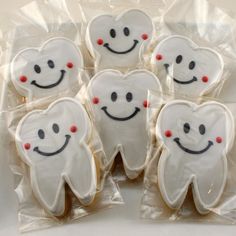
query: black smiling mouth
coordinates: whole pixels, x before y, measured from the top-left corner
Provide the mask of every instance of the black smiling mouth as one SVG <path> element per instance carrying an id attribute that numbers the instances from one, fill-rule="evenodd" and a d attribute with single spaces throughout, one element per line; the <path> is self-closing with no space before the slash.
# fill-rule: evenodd
<path id="1" fill-rule="evenodd" d="M 208 151 L 208 150 L 213 144 L 213 142 L 212 141 L 208 141 L 208 145 L 203 149 L 199 151 L 191 150 L 183 146 L 180 142 L 179 138 L 174 138 L 174 140 L 179 147 L 185 152 L 191 154 L 202 154 L 207 151 Z"/>
<path id="2" fill-rule="evenodd" d="M 105 106 L 101 108 L 108 117 L 114 120 L 119 121 L 126 121 L 131 119 L 135 116 L 136 116 L 139 111 L 140 113 L 140 108 L 136 107 L 135 106 L 135 110 L 130 116 L 126 117 L 116 117 L 112 115 L 109 113 L 108 114 L 107 107 Z"/>
<path id="3" fill-rule="evenodd" d="M 193 78 L 187 81 L 181 81 L 173 77 L 174 82 L 184 85 L 190 84 L 197 81 L 198 80 L 197 77 L 193 76 Z M 169 64 L 164 64 L 165 69 L 167 74 L 170 76 L 169 71 Z"/>
<path id="4" fill-rule="evenodd" d="M 186 81 L 182 81 L 178 80 L 175 78 L 172 79 L 177 83 L 182 84 L 189 84 L 194 82 L 198 80 L 197 79 L 194 75 L 193 78 L 190 80 Z"/>
<path id="5" fill-rule="evenodd" d="M 67 146 L 71 137 L 70 135 L 65 135 L 66 139 L 65 142 L 61 148 L 56 151 L 50 153 L 44 152 L 39 150 L 39 147 L 36 147 L 32 150 L 43 156 L 47 156 L 48 157 L 56 155 L 62 152 Z"/>
<path id="6" fill-rule="evenodd" d="M 134 40 L 134 42 L 133 46 L 129 49 L 125 51 L 117 51 L 111 48 L 110 47 L 108 43 L 105 43 L 103 46 L 107 48 L 110 52 L 117 54 L 126 54 L 134 50 L 136 46 L 139 42 L 138 40 Z"/>
<path id="7" fill-rule="evenodd" d="M 32 84 L 39 88 L 44 89 L 50 89 L 54 87 L 55 87 L 61 83 L 64 78 L 66 72 L 65 70 L 61 70 L 61 75 L 57 82 L 46 86 L 40 85 L 34 80 L 30 83 Z"/>

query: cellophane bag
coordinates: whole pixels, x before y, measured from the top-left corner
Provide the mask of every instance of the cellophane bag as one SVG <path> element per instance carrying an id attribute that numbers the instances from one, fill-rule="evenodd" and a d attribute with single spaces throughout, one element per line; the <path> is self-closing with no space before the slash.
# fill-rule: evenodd
<path id="1" fill-rule="evenodd" d="M 66 0 L 67 9 L 74 23 L 81 22 L 80 28 L 82 37 L 81 40 L 87 49 L 88 67 L 93 69 L 91 72 L 91 78 L 87 88 L 81 91 L 91 115 L 103 142 L 103 145 L 108 161 L 107 169 L 111 170 L 114 179 L 118 181 L 131 181 L 135 183 L 143 181 L 143 171 L 149 154 L 148 145 L 148 134 L 145 123 L 147 107 L 146 94 L 148 89 L 152 87 L 158 91 L 162 90 L 159 81 L 153 73 L 147 70 L 146 63 L 149 59 L 151 46 L 156 38 L 159 21 L 166 1 L 98 1 Z"/>
<path id="2" fill-rule="evenodd" d="M 95 213 L 102 209 L 123 203 L 118 187 L 111 177 L 108 171 L 104 168 L 106 160 L 100 139 L 83 102 L 77 95 L 82 87 L 89 82 L 90 68 L 86 67 L 86 58 L 81 40 L 80 22 L 72 22 L 64 1 L 32 1 L 9 16 L 9 30 L 2 29 L 1 36 L 1 129 L 4 145 L 1 158 L 8 158 L 9 165 L 14 175 L 15 184 L 15 191 L 17 195 L 19 204 L 18 212 L 19 228 L 20 232 L 31 231 L 75 221 L 84 216 Z M 89 156 L 92 173 L 83 171 L 77 175 L 88 175 L 88 179 L 92 178 L 96 184 L 91 183 L 90 195 L 85 197 L 80 188 L 81 184 L 76 191 L 76 181 L 71 179 L 76 177 L 76 163 L 81 169 L 84 162 L 69 163 L 61 177 L 55 177 L 57 170 L 61 170 L 60 164 L 47 159 L 48 163 L 45 167 L 44 171 L 34 172 L 37 163 L 43 164 L 38 158 L 33 164 L 27 159 L 31 154 L 23 154 L 32 147 L 34 140 L 45 140 L 44 150 L 50 150 L 50 141 L 47 136 L 48 128 L 58 136 L 75 115 L 79 118 L 74 121 L 81 121 L 81 128 L 72 123 L 69 129 L 70 134 L 65 135 L 66 139 L 63 145 L 54 152 L 44 152 L 37 146 L 31 152 L 43 155 L 47 158 L 62 153 L 71 142 L 73 134 L 77 135 L 83 140 L 78 145 L 78 152 Z M 51 210 L 45 209 L 46 203 L 41 199 L 43 190 L 50 202 L 50 193 L 56 185 L 47 186 L 43 189 L 40 181 L 45 178 L 54 181 L 62 180 L 65 185 L 65 195 L 56 192 L 58 200 L 61 196 L 69 199 L 69 203 L 65 207 L 66 214 L 61 217 L 60 210 L 53 204 Z M 41 129 L 32 133 L 35 126 L 42 124 Z M 27 136 L 32 143 L 24 144 L 24 140 Z M 57 142 L 54 138 L 52 147 L 54 151 Z M 51 124 L 51 118 L 55 119 L 55 123 Z M 72 151 L 76 151 L 77 147 L 73 146 Z M 42 89 L 39 93 L 36 87 Z M 81 137 L 79 131 L 84 132 Z"/>
<path id="3" fill-rule="evenodd" d="M 147 165 L 144 178 L 144 191 L 140 210 L 142 218 L 169 222 L 173 221 L 235 224 L 235 129 L 235 98 L 232 90 L 234 86 L 235 42 L 235 21 L 222 9 L 205 0 L 199 1 L 189 1 L 175 0 L 168 6 L 160 21 L 159 30 L 160 39 L 154 44 L 150 67 L 157 75 L 163 86 L 163 92 L 159 93 L 149 90 L 149 97 L 150 107 L 147 120 L 150 133 L 152 154 Z M 213 75 L 209 69 L 211 67 L 215 69 Z"/>

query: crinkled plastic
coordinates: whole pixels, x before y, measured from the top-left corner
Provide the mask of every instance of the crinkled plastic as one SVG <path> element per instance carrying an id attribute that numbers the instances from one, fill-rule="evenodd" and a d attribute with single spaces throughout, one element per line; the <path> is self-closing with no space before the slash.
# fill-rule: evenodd
<path id="1" fill-rule="evenodd" d="M 235 181 L 234 171 L 235 165 L 235 160 L 234 156 L 235 144 L 234 134 L 235 130 L 235 103 L 222 103 L 221 101 L 208 98 L 204 98 L 200 104 L 193 100 L 174 99 L 168 94 L 154 93 L 150 92 L 149 97 L 151 106 L 148 120 L 152 138 L 152 142 L 153 152 L 146 168 L 144 179 L 144 192 L 141 205 L 141 218 L 163 221 L 193 221 L 223 223 L 235 224 L 235 189 L 234 185 Z"/>
<path id="2" fill-rule="evenodd" d="M 34 1 L 22 8 L 11 17 L 11 31 L 2 31 L 2 40 L 1 75 L 3 79 L 1 106 L 1 121 L 5 121 L 10 134 L 9 141 L 9 153 L 10 166 L 16 178 L 16 190 L 19 201 L 19 213 L 20 231 L 27 231 L 47 227 L 70 220 L 74 220 L 109 206 L 122 203 L 122 199 L 116 185 L 107 172 L 113 168 L 113 161 L 107 163 L 103 152 L 104 146 L 97 135 L 104 136 L 100 123 L 104 114 L 119 120 L 123 120 L 123 113 L 111 106 L 112 115 L 107 105 L 120 99 L 125 102 L 125 106 L 118 105 L 127 111 L 144 112 L 141 123 L 145 137 L 145 142 L 138 143 L 139 147 L 147 144 L 145 160 L 140 167 L 124 158 L 121 166 L 118 161 L 118 167 L 114 174 L 120 179 L 127 175 L 131 180 L 141 175 L 142 171 L 146 166 L 144 181 L 145 190 L 141 207 L 141 215 L 144 219 L 205 221 L 219 223 L 229 222 L 234 223 L 235 176 L 234 146 L 230 147 L 233 139 L 228 133 L 229 128 L 234 131 L 231 120 L 227 133 L 208 141 L 210 151 L 214 140 L 214 146 L 225 145 L 228 153 L 222 154 L 224 162 L 228 164 L 227 172 L 219 170 L 223 175 L 220 192 L 206 217 L 201 215 L 210 206 L 199 200 L 198 188 L 194 188 L 195 204 L 190 191 L 186 197 L 183 206 L 178 198 L 177 204 L 182 206 L 178 211 L 170 209 L 177 206 L 166 198 L 169 208 L 163 200 L 166 185 L 163 183 L 162 194 L 158 186 L 158 162 L 163 146 L 155 128 L 159 113 L 163 105 L 176 99 L 185 100 L 185 104 L 196 109 L 200 104 L 216 99 L 221 105 L 217 105 L 219 116 L 228 120 L 231 115 L 224 116 L 224 104 L 231 109 L 225 113 L 235 115 L 234 103 L 235 99 L 234 85 L 235 43 L 235 21 L 221 9 L 214 6 L 205 0 L 195 1 L 172 0 L 164 1 L 149 0 L 145 1 L 131 0 L 107 1 L 67 0 L 63 1 Z M 15 136 L 18 123 L 23 116 L 36 109 L 45 109 L 59 98 L 76 96 L 77 101 L 81 101 L 91 115 L 91 120 L 95 122 L 89 145 L 101 166 L 101 185 L 98 185 L 95 201 L 88 207 L 82 206 L 76 198 L 72 197 L 72 209 L 66 220 L 59 220 L 47 213 L 33 196 L 29 181 L 29 166 L 20 160 L 15 143 Z M 138 72 L 152 74 L 144 69 L 154 72 L 163 87 L 150 89 L 148 98 L 141 93 L 135 98 L 132 85 L 127 86 L 130 92 L 120 88 L 125 85 L 114 84 L 105 89 L 106 95 L 99 93 L 106 103 L 105 108 L 95 93 L 92 81 L 103 73 L 112 73 L 124 78 Z M 129 152 L 136 141 L 142 141 L 137 134 L 128 129 L 124 133 L 129 148 L 124 151 L 119 144 L 121 154 Z M 48 90 L 41 94 L 28 90 L 27 83 L 33 74 L 36 78 L 32 85 Z M 104 48 L 114 53 L 119 57 L 112 57 L 103 64 L 101 59 Z M 123 59 L 122 55 L 138 48 L 138 60 Z M 195 135 L 201 135 L 209 129 L 202 122 L 193 129 Z M 191 129 L 189 122 L 182 123 L 182 119 L 174 119 L 183 133 Z M 192 84 L 199 83 L 198 90 L 179 89 L 183 85 Z M 133 36 L 128 23 L 136 23 L 137 31 L 133 39 L 128 36 Z M 135 83 L 140 91 L 151 84 L 142 82 Z M 122 44 L 115 48 L 112 42 L 122 37 Z M 115 23 L 116 28 L 107 28 L 106 19 Z M 100 24 L 95 24 L 95 29 L 102 25 L 98 32 L 93 32 L 93 22 L 101 20 Z M 73 58 L 67 58 L 66 49 L 72 50 Z M 97 122 L 94 118 L 98 108 L 104 113 L 97 116 Z M 185 150 L 178 136 L 174 144 L 181 146 Z M 171 130 L 166 130 L 165 137 L 172 136 Z M 63 85 L 60 90 L 54 90 L 54 85 Z M 128 106 L 132 98 L 135 102 L 135 107 Z M 67 76 L 75 78 L 69 82 L 64 78 Z M 105 151 L 110 151 L 114 145 L 108 145 Z M 50 53 L 54 48 L 58 48 L 54 56 Z M 43 73 L 51 79 L 45 82 Z M 219 121 L 213 116 L 213 126 Z M 114 126 L 119 135 L 121 127 Z M 34 64 L 27 63 L 28 59 L 33 59 Z M 139 22 L 145 22 L 145 29 Z M 27 64 L 27 71 L 21 69 Z M 42 130 L 37 135 L 43 137 Z M 151 138 L 151 142 L 146 140 L 147 136 Z M 86 84 L 90 89 L 86 93 Z M 200 111 L 199 120 L 203 117 Z M 52 126 L 53 132 L 58 129 Z M 38 58 L 37 53 L 44 56 Z M 197 76 L 193 72 L 197 68 Z M 123 92 L 117 94 L 116 89 Z M 106 68 L 111 72 L 102 71 Z M 108 31 L 99 34 L 104 29 Z M 126 38 L 131 40 L 126 44 Z M 77 129 L 73 126 L 71 132 Z M 120 172 L 124 167 L 125 173 Z M 208 112 L 202 114 L 208 116 Z M 106 122 L 102 126 L 106 128 Z M 183 50 L 184 54 L 178 53 Z M 204 50 L 203 54 L 198 52 Z"/>
<path id="3" fill-rule="evenodd" d="M 161 13 L 167 2 L 165 1 L 155 1 L 151 0 L 145 1 L 108 1 L 88 1 L 66 0 L 67 8 L 73 21 L 82 23 L 80 28 L 82 37 L 81 39 L 83 44 L 87 46 L 89 54 L 88 53 L 89 65 L 93 65 L 96 72 L 105 69 L 116 69 L 125 72 L 135 69 L 140 69 L 144 68 L 146 56 L 148 57 L 151 43 L 156 37 L 157 33 L 156 31 L 159 21 Z"/>
<path id="4" fill-rule="evenodd" d="M 162 17 L 159 30 L 160 39 L 154 44 L 151 62 L 151 68 L 159 78 L 163 86 L 163 93 L 156 93 L 150 90 L 149 94 L 150 110 L 148 118 L 149 129 L 152 139 L 152 145 L 153 152 L 147 166 L 144 178 L 144 192 L 141 205 L 141 218 L 162 221 L 186 221 L 235 224 L 235 160 L 234 156 L 235 144 L 235 103 L 234 92 L 230 89 L 234 87 L 235 39 L 235 20 L 231 18 L 222 10 L 206 1 L 184 1 L 178 0 L 173 2 L 165 12 Z M 218 82 L 212 82 L 214 77 Z M 214 73 L 209 72 L 213 68 Z"/>
<path id="5" fill-rule="evenodd" d="M 88 85 L 88 91 L 82 95 L 86 100 L 93 119 L 103 142 L 103 146 L 109 163 L 107 168 L 112 171 L 113 177 L 118 180 L 137 179 L 142 179 L 142 174 L 148 158 L 149 152 L 147 148 L 148 138 L 148 134 L 145 123 L 146 111 L 148 106 L 146 98 L 148 88 L 154 87 L 158 92 L 162 89 L 155 75 L 145 70 L 146 61 L 150 53 L 150 46 L 156 36 L 156 29 L 163 8 L 167 2 L 163 1 L 80 1 L 68 0 L 66 4 L 73 22 L 82 22 L 80 30 L 82 36 L 81 40 L 88 50 L 88 65 L 94 68 L 93 76 Z M 114 77 L 109 84 L 109 78 L 105 81 L 106 76 Z M 118 80 L 124 80 L 123 84 L 118 82 Z M 114 138 L 108 138 L 111 134 Z M 117 102 L 114 101 L 117 95 Z M 137 129 L 131 127 L 141 127 Z M 101 88 L 99 86 L 101 80 Z M 131 84 L 135 82 L 135 86 Z"/>
<path id="6" fill-rule="evenodd" d="M 198 1 L 189 1 L 175 0 L 169 7 L 162 16 L 159 27 L 159 39 L 153 46 L 153 52 L 150 66 L 160 79 L 164 93 L 156 93 L 150 90 L 149 97 L 151 106 L 148 121 L 152 138 L 153 153 L 147 166 L 144 179 L 144 193 L 141 205 L 141 218 L 162 221 L 193 221 L 217 223 L 235 224 L 235 144 L 234 138 L 235 134 L 235 96 L 233 90 L 234 86 L 235 42 L 235 21 L 221 9 L 204 0 Z"/>
<path id="7" fill-rule="evenodd" d="M 99 72 L 91 79 L 87 87 L 86 103 L 88 104 L 89 109 L 92 118 L 100 136 L 107 159 L 107 165 L 106 167 L 114 173 L 114 178 L 120 180 L 128 178 L 132 180 L 137 178 L 142 175 L 146 165 L 150 151 L 148 148 L 149 144 L 149 136 L 146 125 L 146 119 L 149 105 L 147 100 L 148 90 L 161 91 L 161 86 L 157 77 L 152 73 L 144 69 L 134 70 L 128 73 L 123 73 L 117 70 L 108 69 Z M 119 156 L 122 161 L 121 165 L 115 166 L 119 161 Z M 124 169 L 124 174 L 122 169 Z"/>
<path id="8" fill-rule="evenodd" d="M 232 101 L 234 94 L 230 89 L 233 85 L 234 68 L 235 58 L 235 20 L 230 17 L 224 11 L 205 0 L 184 2 L 186 1 L 177 0 L 172 2 L 163 14 L 157 29 L 158 37 L 152 45 L 151 61 L 150 66 L 152 71 L 157 74 L 162 84 L 164 90 L 168 93 L 172 93 L 174 97 L 179 98 L 187 96 L 196 97 L 204 95 L 208 97 L 219 97 L 223 100 Z"/>
<path id="9" fill-rule="evenodd" d="M 66 10 L 65 2 L 59 1 L 33 1 L 11 16 L 11 30 L 2 32 L 1 74 L 2 78 L 1 121 L 1 131 L 6 142 L 7 149 L 6 154 L 3 158 L 9 157 L 9 165 L 15 177 L 15 189 L 19 203 L 18 217 L 19 221 L 19 231 L 24 232 L 39 229 L 77 220 L 82 217 L 123 202 L 118 188 L 112 179 L 108 171 L 104 168 L 106 161 L 99 136 L 88 115 L 84 105 L 76 95 L 82 86 L 88 82 L 90 69 L 86 67 L 79 29 L 81 24 L 72 22 Z M 64 196 L 70 200 L 64 209 L 70 209 L 61 217 L 61 209 L 51 204 L 51 195 L 56 184 L 60 180 L 59 187 L 66 179 L 65 194 L 56 192 L 56 197 L 61 202 Z M 85 182 L 81 184 L 76 178 L 75 166 L 81 166 L 87 162 L 79 159 L 87 156 L 91 158 L 88 164 L 91 168 L 86 174 L 88 178 L 83 177 Z M 63 171 L 60 166 L 64 164 L 57 161 L 50 163 L 51 159 L 44 165 L 39 156 L 55 158 L 60 154 L 67 166 Z M 46 177 L 56 183 L 51 186 L 42 186 L 40 180 Z M 86 122 L 82 118 L 71 120 L 76 113 L 86 116 Z M 41 139 L 45 143 L 36 147 L 34 142 Z M 87 192 L 85 191 L 86 185 L 91 178 L 91 186 Z M 71 150 L 67 153 L 73 157 L 64 158 L 67 147 Z M 62 174 L 60 178 L 56 176 L 57 170 Z M 79 141 L 81 139 L 77 146 L 73 146 L 73 142 Z M 69 163 L 71 158 L 75 158 L 75 162 Z M 69 127 L 65 126 L 67 122 L 72 122 Z M 87 167 L 80 171 L 82 176 Z M 90 128 L 86 131 L 87 123 Z M 64 140 L 63 131 L 66 131 Z M 81 121 L 80 125 L 75 123 Z M 55 150 L 57 146 L 61 148 Z M 64 118 L 69 115 L 68 119 Z M 28 138 L 29 142 L 25 143 Z"/>

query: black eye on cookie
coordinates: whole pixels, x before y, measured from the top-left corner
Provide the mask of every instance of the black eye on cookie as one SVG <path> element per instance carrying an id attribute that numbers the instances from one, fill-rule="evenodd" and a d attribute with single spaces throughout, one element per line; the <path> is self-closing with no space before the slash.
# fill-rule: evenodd
<path id="1" fill-rule="evenodd" d="M 40 139 L 44 139 L 45 137 L 45 132 L 41 129 L 38 130 L 38 135 Z"/>
<path id="2" fill-rule="evenodd" d="M 126 95 L 126 100 L 129 102 L 131 102 L 133 98 L 133 96 L 131 92 L 128 92 Z"/>
<path id="3" fill-rule="evenodd" d="M 185 123 L 183 127 L 185 133 L 189 133 L 190 131 L 190 124 L 189 123 Z"/>
<path id="4" fill-rule="evenodd" d="M 202 123 L 199 127 L 199 133 L 202 135 L 204 135 L 206 131 L 206 129 L 204 125 Z"/>
<path id="5" fill-rule="evenodd" d="M 113 39 L 114 38 L 116 37 L 116 33 L 115 29 L 111 29 L 110 31 L 110 35 Z"/>
<path id="6" fill-rule="evenodd" d="M 128 27 L 124 27 L 123 32 L 125 36 L 129 36 L 130 35 L 130 31 Z"/>
<path id="7" fill-rule="evenodd" d="M 179 64 L 182 62 L 183 58 L 183 56 L 182 55 L 178 55 L 176 58 L 176 63 Z"/>
<path id="8" fill-rule="evenodd" d="M 52 131 L 53 129 L 54 133 L 59 133 L 60 129 L 59 130 L 59 125 L 55 123 L 52 125 Z"/>
<path id="9" fill-rule="evenodd" d="M 49 68 L 53 69 L 55 66 L 54 62 L 52 60 L 48 60 L 47 65 L 48 63 Z"/>
<path id="10" fill-rule="evenodd" d="M 35 66 L 34 64 L 34 71 L 39 74 L 40 72 L 41 74 L 41 67 L 40 66 L 36 64 Z"/>
<path id="11" fill-rule="evenodd" d="M 116 92 L 112 92 L 111 95 L 111 99 L 114 103 L 116 101 L 118 96 Z"/>

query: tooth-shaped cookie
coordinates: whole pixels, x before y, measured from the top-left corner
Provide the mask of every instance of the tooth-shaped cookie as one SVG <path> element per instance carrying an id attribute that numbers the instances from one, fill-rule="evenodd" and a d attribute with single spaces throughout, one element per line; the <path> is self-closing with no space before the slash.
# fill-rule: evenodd
<path id="1" fill-rule="evenodd" d="M 75 46 L 73 42 L 65 38 L 52 38 L 44 43 L 40 48 L 28 48 L 21 51 L 14 57 L 11 63 L 11 79 L 15 87 L 19 94 L 27 98 L 29 101 L 43 97 L 55 95 L 66 90 L 71 90 L 73 87 L 78 86 L 78 79 L 79 73 L 83 67 L 83 58 L 79 49 Z"/>
<path id="2" fill-rule="evenodd" d="M 223 192 L 226 181 L 227 173 L 227 161 L 226 156 L 232 146 L 234 137 L 234 121 L 231 112 L 223 105 L 216 102 L 208 102 L 201 105 L 197 105 L 186 101 L 177 100 L 167 104 L 161 111 L 157 121 L 156 130 L 156 134 L 160 141 L 164 146 L 158 165 L 158 178 L 160 190 L 164 200 L 169 207 L 176 209 L 180 208 L 186 196 L 190 184 L 191 184 L 195 203 L 197 210 L 203 214 L 208 213 L 209 209 L 215 206 L 218 202 Z"/>
<path id="3" fill-rule="evenodd" d="M 145 70 L 135 70 L 125 75 L 118 71 L 112 70 L 105 70 L 95 75 L 88 85 L 88 92 L 92 105 L 92 109 L 97 128 L 103 143 L 104 150 L 108 160 L 108 166 L 111 166 L 118 152 L 120 152 L 123 160 L 125 170 L 128 177 L 132 179 L 137 177 L 144 168 L 146 163 L 148 139 L 148 133 L 146 129 L 146 121 L 147 109 L 150 105 L 147 100 L 148 90 L 161 90 L 159 82 L 155 75 Z"/>
<path id="4" fill-rule="evenodd" d="M 186 37 L 178 36 L 170 36 L 159 43 L 154 50 L 152 55 L 151 62 L 154 71 L 156 71 L 163 84 L 167 85 L 170 90 L 174 89 L 175 92 L 180 95 L 184 95 L 196 97 L 206 94 L 212 90 L 220 81 L 223 71 L 224 64 L 222 58 L 217 52 L 210 49 L 211 48 L 200 47 Z"/>
<path id="5" fill-rule="evenodd" d="M 45 209 L 52 214 L 56 216 L 61 216 L 65 211 L 65 183 L 67 183 L 75 195 L 83 205 L 88 205 L 93 201 L 96 191 L 96 170 L 94 158 L 89 148 L 88 143 L 91 133 L 90 120 L 85 110 L 79 102 L 70 98 L 63 98 L 52 103 L 47 110 L 38 110 L 28 113 L 20 122 L 17 128 L 16 135 L 16 145 L 19 153 L 22 159 L 30 168 L 30 176 L 32 188 L 35 196 Z"/>
<path id="6" fill-rule="evenodd" d="M 149 44 L 153 34 L 153 25 L 150 17 L 145 14 L 142 10 L 133 9 L 124 12 L 118 16 L 106 15 L 101 15 L 96 17 L 89 22 L 86 34 L 86 42 L 88 49 L 95 60 L 95 65 L 100 67 L 100 69 L 111 68 L 124 68 L 135 67 L 142 59 L 143 54 L 148 45 Z"/>

